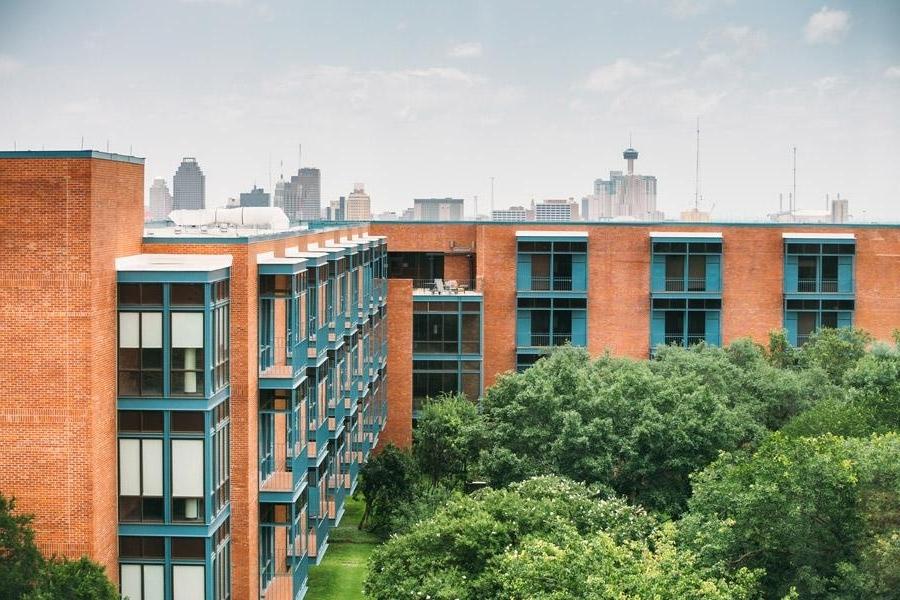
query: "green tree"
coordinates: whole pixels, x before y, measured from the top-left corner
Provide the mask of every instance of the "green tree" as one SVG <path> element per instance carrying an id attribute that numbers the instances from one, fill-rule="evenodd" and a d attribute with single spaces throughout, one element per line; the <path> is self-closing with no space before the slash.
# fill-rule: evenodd
<path id="1" fill-rule="evenodd" d="M 102 567 L 83 556 L 80 560 L 57 559 L 46 562 L 40 573 L 36 587 L 30 592 L 23 596 L 23 600 L 58 600 L 64 598 L 68 600 L 118 600 L 120 595 L 107 577 Z"/>
<path id="2" fill-rule="evenodd" d="M 539 477 L 499 490 L 485 489 L 468 496 L 456 496 L 428 520 L 421 522 L 406 534 L 394 537 L 374 552 L 365 587 L 367 597 L 378 600 L 413 597 L 418 598 L 473 600 L 492 598 L 561 600 L 571 598 L 751 598 L 754 574 L 745 571 L 733 577 L 716 569 L 701 568 L 691 555 L 682 554 L 673 546 L 670 526 L 658 533 L 655 519 L 640 508 L 631 506 L 619 499 L 606 499 L 598 490 L 560 477 Z"/>
<path id="3" fill-rule="evenodd" d="M 77 560 L 58 558 L 47 560 L 40 553 L 35 543 L 31 515 L 15 514 L 15 500 L 0 494 L 0 598 L 12 600 L 55 600 L 64 598 L 68 600 L 118 600 L 118 593 L 107 577 L 102 567 L 85 557 Z"/>
<path id="4" fill-rule="evenodd" d="M 718 460 L 693 478 L 695 492 L 689 503 L 689 511 L 681 523 L 682 539 L 700 555 L 704 564 L 766 570 L 761 583 L 768 597 L 777 598 L 795 588 L 803 598 L 891 598 L 896 589 L 896 565 L 887 567 L 898 554 L 897 538 L 900 525 L 900 437 L 896 433 L 878 437 L 847 439 L 829 435 L 814 438 L 792 437 L 776 433 L 755 453 L 724 453 Z"/>
<path id="5" fill-rule="evenodd" d="M 774 428 L 813 403 L 817 394 L 832 393 L 834 388 L 818 385 L 804 374 L 772 367 L 759 347 L 743 342 L 731 351 L 703 346 L 686 349 L 670 347 L 660 349 L 656 361 L 638 361 L 605 357 L 592 361 L 584 349 L 562 348 L 521 374 L 505 374 L 486 393 L 482 403 L 488 437 L 487 446 L 481 457 L 481 470 L 495 487 L 540 474 L 557 474 L 603 486 L 649 508 L 673 515 L 681 512 L 690 493 L 689 474 L 711 463 L 720 451 L 755 446 Z"/>
<path id="6" fill-rule="evenodd" d="M 449 478 L 457 482 L 463 481 L 468 477 L 470 468 L 476 460 L 485 436 L 482 418 L 474 404 L 461 394 L 444 394 L 427 402 L 422 410 L 414 433 L 413 454 L 422 472 L 429 477 L 433 485 L 437 485 L 440 480 Z"/>
<path id="7" fill-rule="evenodd" d="M 817 367 L 824 371 L 833 384 L 841 384 L 845 374 L 856 366 L 859 361 L 865 356 L 868 347 L 872 341 L 872 336 L 863 330 L 851 328 L 822 328 L 813 333 L 809 340 L 801 349 L 803 357 L 811 366 Z"/>
<path id="8" fill-rule="evenodd" d="M 385 532 L 395 512 L 413 498 L 413 490 L 418 474 L 411 456 L 408 452 L 401 450 L 392 444 L 388 444 L 382 451 L 368 460 L 363 466 L 360 472 L 360 481 L 358 489 L 365 497 L 365 508 L 358 527 L 381 532 Z"/>
<path id="9" fill-rule="evenodd" d="M 17 599 L 33 588 L 36 576 L 43 564 L 43 559 L 34 541 L 34 534 L 31 524 L 33 517 L 29 515 L 15 513 L 15 498 L 8 498 L 0 494 L 0 598 Z"/>

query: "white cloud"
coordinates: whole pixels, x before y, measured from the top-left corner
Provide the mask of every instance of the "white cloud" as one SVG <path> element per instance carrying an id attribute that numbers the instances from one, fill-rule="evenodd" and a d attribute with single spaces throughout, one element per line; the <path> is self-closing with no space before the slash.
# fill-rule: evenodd
<path id="1" fill-rule="evenodd" d="M 804 35 L 806 42 L 811 44 L 826 43 L 837 43 L 843 38 L 850 26 L 850 14 L 844 11 L 830 9 L 826 6 L 811 16 L 804 28 Z"/>
<path id="2" fill-rule="evenodd" d="M 684 19 L 697 16 L 705 13 L 711 10 L 718 5 L 732 4 L 733 0 L 668 0 L 666 8 L 669 13 L 677 18 Z"/>
<path id="3" fill-rule="evenodd" d="M 0 54 L 0 76 L 11 75 L 21 70 L 23 67 L 22 63 L 16 60 L 12 57 L 8 55 L 4 55 Z"/>
<path id="4" fill-rule="evenodd" d="M 481 42 L 467 42 L 453 46 L 448 52 L 448 56 L 455 58 L 470 58 L 481 57 L 483 50 Z"/>
<path id="5" fill-rule="evenodd" d="M 888 79 L 900 79 L 900 65 L 896 65 L 887 68 L 884 72 L 884 77 Z"/>
<path id="6" fill-rule="evenodd" d="M 614 90 L 644 77 L 647 72 L 646 68 L 628 59 L 619 59 L 612 63 L 593 70 L 588 76 L 584 84 L 585 88 L 594 91 L 606 92 Z"/>
<path id="7" fill-rule="evenodd" d="M 819 93 L 826 93 L 836 88 L 843 82 L 843 78 L 838 76 L 825 76 L 814 81 L 812 85 Z"/>

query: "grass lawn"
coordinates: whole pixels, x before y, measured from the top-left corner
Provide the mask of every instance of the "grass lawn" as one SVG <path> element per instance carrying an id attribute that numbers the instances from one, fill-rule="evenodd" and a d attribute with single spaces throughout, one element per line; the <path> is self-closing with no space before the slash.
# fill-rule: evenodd
<path id="1" fill-rule="evenodd" d="M 331 531 L 328 542 L 329 546 L 323 562 L 317 566 L 311 567 L 309 574 L 309 590 L 305 600 L 363 600 L 362 582 L 366 573 L 368 557 L 379 542 L 377 537 L 356 528 L 362 516 L 364 505 L 362 501 L 348 497 L 345 506 L 345 513 L 339 526 Z"/>

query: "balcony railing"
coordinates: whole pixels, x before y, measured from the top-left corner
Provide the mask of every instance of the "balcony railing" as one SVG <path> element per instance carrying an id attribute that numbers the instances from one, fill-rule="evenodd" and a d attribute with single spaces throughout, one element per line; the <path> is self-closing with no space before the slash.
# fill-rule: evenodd
<path id="1" fill-rule="evenodd" d="M 810 339 L 812 337 L 811 334 L 798 334 L 797 337 L 797 347 L 799 347 L 805 345 Z"/>
<path id="2" fill-rule="evenodd" d="M 417 290 L 423 290 L 426 292 L 434 294 L 454 294 L 475 291 L 475 284 L 474 280 L 468 279 L 442 280 L 444 279 L 413 279 L 413 288 Z"/>
<path id="3" fill-rule="evenodd" d="M 798 279 L 798 292 L 803 293 L 838 293 L 838 281 L 835 279 L 823 279 L 819 280 L 815 279 Z"/>
<path id="4" fill-rule="evenodd" d="M 666 345 L 675 345 L 685 347 L 691 346 L 706 341 L 705 335 L 701 335 L 689 334 L 688 336 L 678 335 L 666 335 L 664 339 Z"/>
<path id="5" fill-rule="evenodd" d="M 289 378 L 293 376 L 295 370 L 306 367 L 302 349 L 303 344 L 295 342 L 293 338 L 279 336 L 274 338 L 274 344 L 260 346 L 259 378 Z"/>
<path id="6" fill-rule="evenodd" d="M 682 292 L 686 291 L 691 292 L 701 292 L 706 291 L 706 282 L 705 278 L 666 278 L 665 283 L 665 291 L 670 292 Z"/>
<path id="7" fill-rule="evenodd" d="M 560 346 L 570 342 L 572 338 L 572 333 L 539 334 L 533 334 L 531 336 L 531 347 L 541 347 Z"/>
<path id="8" fill-rule="evenodd" d="M 532 276 L 530 284 L 530 291 L 573 291 L 573 279 L 570 277 L 554 276 L 556 277 Z"/>

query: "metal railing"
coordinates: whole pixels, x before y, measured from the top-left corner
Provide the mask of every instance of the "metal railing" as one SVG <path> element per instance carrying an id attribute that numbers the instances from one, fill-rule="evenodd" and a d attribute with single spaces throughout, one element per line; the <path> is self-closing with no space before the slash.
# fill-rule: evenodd
<path id="1" fill-rule="evenodd" d="M 797 290 L 801 293 L 838 293 L 838 279 L 823 279 L 819 280 L 815 279 L 799 279 Z"/>
<path id="2" fill-rule="evenodd" d="M 665 283 L 665 291 L 670 292 L 681 292 L 685 291 L 694 292 L 699 292 L 706 291 L 706 282 L 705 278 L 666 278 Z"/>
<path id="3" fill-rule="evenodd" d="M 454 294 L 469 291 L 475 291 L 475 281 L 471 279 L 441 279 L 413 279 L 413 288 L 417 290 L 424 290 L 433 294 Z"/>
<path id="4" fill-rule="evenodd" d="M 546 276 L 531 276 L 529 291 L 573 291 L 573 281 L 572 277 L 566 277 L 556 276 L 552 277 Z"/>
<path id="5" fill-rule="evenodd" d="M 705 335 L 698 335 L 690 334 L 685 337 L 684 335 L 665 335 L 664 342 L 667 345 L 674 345 L 686 347 L 706 341 Z"/>
<path id="6" fill-rule="evenodd" d="M 531 347 L 545 347 L 565 345 L 567 343 L 571 342 L 572 337 L 572 333 L 544 334 L 533 334 L 531 336 Z"/>
<path id="7" fill-rule="evenodd" d="M 809 341 L 812 336 L 809 334 L 804 335 L 798 334 L 797 337 L 797 347 L 803 346 L 805 344 Z"/>

